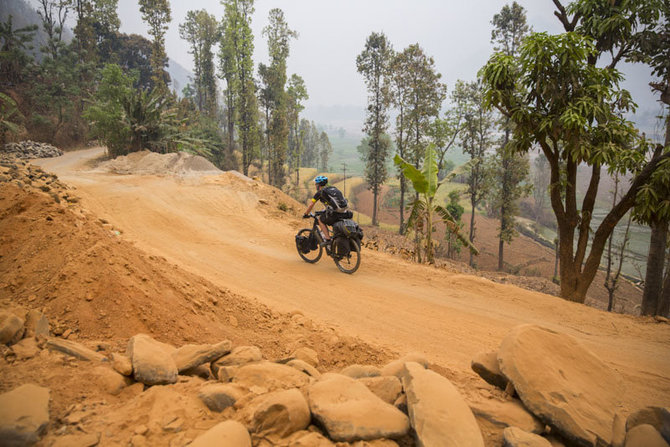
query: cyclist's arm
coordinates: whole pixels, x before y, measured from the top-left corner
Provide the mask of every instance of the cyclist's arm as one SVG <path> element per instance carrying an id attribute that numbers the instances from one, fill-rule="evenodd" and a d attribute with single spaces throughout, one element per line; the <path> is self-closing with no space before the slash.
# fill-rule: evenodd
<path id="1" fill-rule="evenodd" d="M 309 214 L 313 208 L 316 203 L 316 200 L 314 199 L 312 199 L 311 202 L 308 207 L 304 214 Z"/>

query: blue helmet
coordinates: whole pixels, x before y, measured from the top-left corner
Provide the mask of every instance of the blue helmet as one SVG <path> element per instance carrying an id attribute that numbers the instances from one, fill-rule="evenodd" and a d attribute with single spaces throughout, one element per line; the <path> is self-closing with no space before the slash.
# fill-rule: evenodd
<path id="1" fill-rule="evenodd" d="M 320 175 L 314 179 L 314 181 L 317 185 L 324 186 L 328 183 L 328 177 Z"/>

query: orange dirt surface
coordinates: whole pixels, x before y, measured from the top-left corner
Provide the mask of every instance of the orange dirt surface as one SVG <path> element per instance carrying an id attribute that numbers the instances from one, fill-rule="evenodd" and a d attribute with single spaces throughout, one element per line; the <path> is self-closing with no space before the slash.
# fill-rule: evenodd
<path id="1" fill-rule="evenodd" d="M 495 350 L 510 329 L 520 324 L 533 323 L 574 336 L 622 376 L 625 386 L 622 411 L 627 412 L 649 405 L 670 406 L 670 326 L 651 319 L 610 313 L 554 297 L 477 277 L 413 263 L 385 253 L 363 249 L 361 269 L 353 275 L 342 275 L 328 257 L 313 265 L 302 262 L 295 251 L 294 234 L 309 222 L 299 219 L 304 207 L 272 187 L 231 174 L 200 176 L 120 175 L 94 169 L 93 162 L 104 153 L 97 147 L 35 162 L 59 177 L 80 200 L 76 205 L 56 205 L 47 194 L 25 191 L 11 184 L 0 184 L 0 305 L 43 309 L 55 328 L 73 330 L 76 337 L 91 346 L 99 339 L 121 351 L 130 336 L 144 331 L 163 341 L 179 344 L 196 341 L 206 343 L 228 338 L 236 344 L 257 344 L 268 358 L 280 358 L 300 344 L 316 349 L 326 369 L 353 363 L 382 364 L 394 356 L 413 351 L 423 353 L 439 371 L 452 380 L 468 400 L 489 387 L 470 370 L 470 361 L 477 352 Z M 47 385 L 64 374 L 40 369 L 38 358 L 29 361 L 36 369 L 0 368 L 0 392 L 30 380 Z M 72 376 L 53 386 L 61 409 L 81 394 L 92 393 Z"/>

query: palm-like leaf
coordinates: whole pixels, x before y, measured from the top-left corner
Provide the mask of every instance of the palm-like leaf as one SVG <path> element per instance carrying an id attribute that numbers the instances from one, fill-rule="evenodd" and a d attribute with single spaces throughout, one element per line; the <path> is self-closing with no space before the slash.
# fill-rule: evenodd
<path id="1" fill-rule="evenodd" d="M 419 171 L 416 167 L 402 159 L 399 155 L 395 154 L 394 161 L 395 165 L 399 167 L 402 171 L 403 175 L 411 181 L 415 190 L 420 194 L 426 194 L 428 191 L 428 182 L 423 172 Z"/>

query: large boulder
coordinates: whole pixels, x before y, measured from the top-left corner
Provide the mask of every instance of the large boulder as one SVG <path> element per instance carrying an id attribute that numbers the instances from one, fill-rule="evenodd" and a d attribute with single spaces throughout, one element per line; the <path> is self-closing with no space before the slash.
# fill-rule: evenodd
<path id="1" fill-rule="evenodd" d="M 566 439 L 578 445 L 590 446 L 600 442 L 611 444 L 614 415 L 622 394 L 621 380 L 618 374 L 585 348 L 573 337 L 533 325 L 522 325 L 515 328 L 503 339 L 498 354 L 501 371 L 512 383 L 527 409 L 553 428 Z"/>
<path id="2" fill-rule="evenodd" d="M 10 345 L 18 342 L 23 336 L 25 329 L 23 319 L 7 311 L 0 311 L 0 344 L 6 344 Z"/>
<path id="3" fill-rule="evenodd" d="M 634 427 L 626 433 L 625 447 L 669 447 L 669 445 L 666 441 L 656 429 L 656 428 L 648 424 L 642 424 Z"/>
<path id="4" fill-rule="evenodd" d="M 104 366 L 98 366 L 91 371 L 91 378 L 97 383 L 99 388 L 112 395 L 117 395 L 121 393 L 124 388 L 131 384 L 131 379 L 117 372 L 111 368 Z"/>
<path id="5" fill-rule="evenodd" d="M 24 360 L 29 359 L 33 357 L 39 353 L 40 349 L 35 338 L 33 337 L 29 337 L 21 340 L 17 343 L 11 346 L 11 349 L 19 360 Z"/>
<path id="6" fill-rule="evenodd" d="M 298 388 L 305 386 L 309 383 L 310 377 L 306 374 L 292 367 L 286 365 L 269 362 L 261 362 L 259 363 L 252 363 L 241 367 L 234 372 L 232 382 L 248 389 L 256 391 L 258 395 L 263 392 L 273 391 L 281 389 Z"/>
<path id="7" fill-rule="evenodd" d="M 476 416 L 486 420 L 496 426 L 503 428 L 513 426 L 532 433 L 540 434 L 545 430 L 545 425 L 536 417 L 528 411 L 518 399 L 502 401 L 491 399 L 483 401 L 474 402 L 469 405 Z"/>
<path id="8" fill-rule="evenodd" d="M 176 383 L 178 375 L 177 367 L 171 354 L 175 351 L 172 346 L 157 341 L 145 334 L 139 334 L 132 337 L 129 341 L 126 354 L 131 360 L 133 368 L 133 374 L 136 381 L 141 382 L 147 385 L 160 385 Z"/>
<path id="9" fill-rule="evenodd" d="M 81 360 L 97 362 L 105 361 L 106 357 L 76 342 L 68 340 L 55 338 L 50 338 L 47 342 L 47 348 L 56 351 L 66 354 Z"/>
<path id="10" fill-rule="evenodd" d="M 309 425 L 311 418 L 309 407 L 302 393 L 296 389 L 292 389 L 273 392 L 256 397 L 243 408 L 241 416 L 250 432 L 263 436 L 275 435 L 282 438 L 304 429 Z"/>
<path id="11" fill-rule="evenodd" d="M 240 423 L 232 420 L 227 420 L 216 425 L 203 434 L 196 438 L 193 442 L 189 444 L 189 447 L 251 447 L 251 439 L 249 434 L 245 427 Z"/>
<path id="12" fill-rule="evenodd" d="M 472 412 L 463 398 L 455 387 L 448 379 L 413 362 L 406 362 L 403 368 L 402 381 L 407 398 L 407 405 L 411 423 L 416 433 L 418 446 L 431 446 L 436 445 L 448 447 L 468 446 L 473 447 L 484 447 L 484 442 L 480 429 Z"/>
<path id="13" fill-rule="evenodd" d="M 517 427 L 508 427 L 503 430 L 503 447 L 552 447 L 552 444 L 546 439 L 536 434 L 528 433 Z"/>
<path id="14" fill-rule="evenodd" d="M 178 369 L 179 373 L 195 368 L 200 365 L 211 362 L 222 357 L 231 352 L 232 342 L 226 340 L 219 343 L 212 345 L 207 344 L 203 345 L 184 345 L 173 352 L 172 356 Z"/>
<path id="15" fill-rule="evenodd" d="M 508 380 L 501 372 L 499 366 L 496 352 L 487 352 L 483 353 L 480 353 L 475 356 L 471 362 L 471 369 L 475 372 L 483 379 L 490 384 L 504 390 L 507 386 Z"/>
<path id="16" fill-rule="evenodd" d="M 45 388 L 31 384 L 26 384 L 6 393 L 0 394 L 0 444 L 4 446 L 22 446 L 35 444 L 45 431 L 49 422 L 49 405 L 50 391 Z"/>
<path id="17" fill-rule="evenodd" d="M 382 438 L 394 438 L 404 436 L 409 431 L 409 422 L 406 415 L 393 406 L 383 401 L 373 393 L 364 385 L 356 380 L 339 374 L 328 373 L 321 376 L 319 380 L 308 387 L 308 400 L 313 417 L 321 423 L 332 440 L 349 442 L 361 440 L 370 440 Z"/>
<path id="18" fill-rule="evenodd" d="M 670 412 L 668 408 L 651 406 L 643 408 L 630 414 L 626 420 L 626 431 L 630 431 L 636 426 L 644 424 L 648 424 L 652 426 L 664 437 L 666 441 L 670 442 Z"/>

